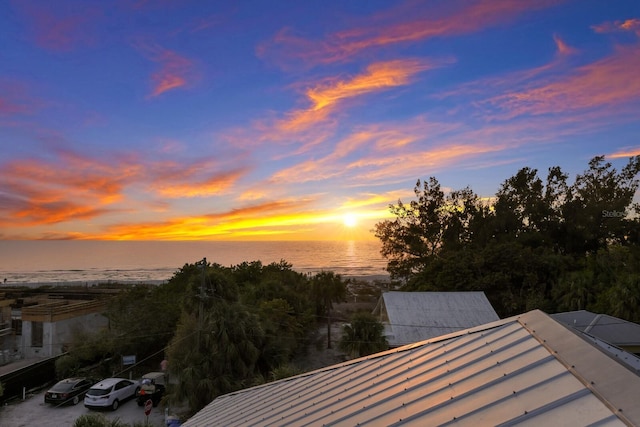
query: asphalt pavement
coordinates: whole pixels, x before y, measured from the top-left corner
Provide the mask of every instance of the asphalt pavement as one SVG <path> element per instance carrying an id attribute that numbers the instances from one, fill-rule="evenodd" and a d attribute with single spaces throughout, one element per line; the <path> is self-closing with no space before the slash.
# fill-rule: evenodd
<path id="1" fill-rule="evenodd" d="M 118 419 L 122 422 L 132 425 L 134 423 L 143 423 L 147 421 L 147 417 L 144 412 L 144 407 L 139 407 L 134 399 L 125 402 L 115 411 L 106 410 L 96 411 L 90 410 L 84 407 L 82 402 L 74 406 L 57 407 L 44 403 L 44 391 L 28 395 L 24 401 L 19 400 L 0 407 L 0 427 L 47 427 L 52 426 L 61 427 L 72 426 L 76 419 L 82 415 L 95 412 L 101 413 L 109 419 Z M 152 408 L 148 418 L 148 425 L 155 427 L 165 427 L 165 408 L 160 404 L 158 407 Z"/>

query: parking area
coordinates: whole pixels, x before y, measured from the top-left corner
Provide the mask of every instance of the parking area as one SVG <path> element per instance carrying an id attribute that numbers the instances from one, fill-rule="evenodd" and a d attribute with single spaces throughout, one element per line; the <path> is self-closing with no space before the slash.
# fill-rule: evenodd
<path id="1" fill-rule="evenodd" d="M 82 402 L 75 406 L 56 407 L 44 403 L 44 391 L 30 395 L 23 401 L 16 401 L 7 405 L 0 407 L 0 426 L 5 427 L 62 426 L 72 426 L 76 419 L 84 414 L 95 412 L 101 413 L 110 419 L 117 419 L 130 425 L 134 423 L 145 423 L 147 418 L 144 412 L 144 408 L 137 405 L 135 400 L 131 400 L 124 403 L 115 411 L 93 411 L 84 407 Z M 165 427 L 165 408 L 160 405 L 152 409 L 148 417 L 148 425 L 155 427 Z"/>

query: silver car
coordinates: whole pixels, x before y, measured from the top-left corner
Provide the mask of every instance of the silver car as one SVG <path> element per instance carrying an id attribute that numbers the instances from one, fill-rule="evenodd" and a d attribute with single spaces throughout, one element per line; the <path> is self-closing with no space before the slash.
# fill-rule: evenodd
<path id="1" fill-rule="evenodd" d="M 86 393 L 84 400 L 84 406 L 89 409 L 104 408 L 110 408 L 115 411 L 120 404 L 136 396 L 140 388 L 140 382 L 122 378 L 108 378 L 102 380 L 91 387 Z"/>

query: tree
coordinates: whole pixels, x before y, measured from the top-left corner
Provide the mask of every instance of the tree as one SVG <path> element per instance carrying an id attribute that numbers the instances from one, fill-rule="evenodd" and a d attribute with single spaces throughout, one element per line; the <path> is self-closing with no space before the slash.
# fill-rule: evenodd
<path id="1" fill-rule="evenodd" d="M 314 301 L 316 302 L 317 314 L 321 316 L 326 316 L 327 324 L 327 340 L 328 338 L 327 348 L 331 349 L 331 312 L 334 302 L 340 302 L 345 300 L 347 292 L 346 284 L 342 280 L 341 276 L 329 271 L 322 271 L 313 277 L 311 281 L 311 291 Z"/>
<path id="2" fill-rule="evenodd" d="M 469 188 L 445 194 L 436 178 L 432 177 L 427 181 L 417 181 L 414 191 L 417 199 L 406 204 L 399 200 L 397 205 L 390 205 L 390 212 L 396 216 L 394 221 L 386 220 L 376 224 L 374 230 L 376 235 L 382 242 L 382 255 L 389 259 L 387 268 L 392 278 L 405 280 L 424 269 L 439 256 L 448 251 L 454 251 L 468 244 L 472 238 L 472 223 L 487 212 L 478 198 Z"/>
<path id="3" fill-rule="evenodd" d="M 376 319 L 376 317 L 367 312 L 357 312 L 351 318 L 349 324 L 343 326 L 343 333 L 338 347 L 353 358 L 364 356 L 388 349 L 388 343 L 384 334 L 384 325 Z"/>
<path id="4" fill-rule="evenodd" d="M 640 171 L 640 156 L 632 157 L 624 168 L 619 173 L 610 162 L 606 162 L 604 156 L 598 156 L 589 161 L 589 169 L 576 177 L 575 183 L 568 190 L 567 200 L 563 208 L 565 240 L 565 247 L 568 252 L 576 254 L 593 253 L 612 244 L 629 244 L 629 229 L 637 222 L 638 204 L 633 202 L 639 183 L 637 176 Z"/>
<path id="5" fill-rule="evenodd" d="M 298 348 L 298 344 L 304 339 L 304 329 L 301 320 L 297 318 L 293 309 L 285 299 L 275 299 L 261 302 L 258 308 L 257 313 L 259 320 L 265 336 L 260 352 L 259 364 L 263 374 L 268 374 L 278 367 L 286 365 L 290 360 Z"/>
<path id="6" fill-rule="evenodd" d="M 178 327 L 168 349 L 169 371 L 178 378 L 179 382 L 170 394 L 171 399 L 188 401 L 190 411 L 195 413 L 219 395 L 231 392 L 250 384 L 258 373 L 257 364 L 264 339 L 264 334 L 256 316 L 250 313 L 238 300 L 238 289 L 234 282 L 230 269 L 203 262 L 199 264 L 200 271 L 193 271 L 183 301 L 183 310 Z"/>
<path id="7" fill-rule="evenodd" d="M 632 157 L 619 172 L 601 156 L 592 159 L 587 170 L 577 176 L 572 186 L 567 183 L 568 176 L 557 166 L 549 169 L 546 181 L 538 177 L 537 170 L 525 167 L 503 182 L 491 205 L 481 202 L 469 188 L 445 194 L 434 177 L 423 183 L 419 180 L 414 190 L 416 199 L 407 204 L 400 201 L 389 208 L 396 218 L 375 224 L 375 233 L 382 243 L 382 255 L 388 259 L 387 268 L 393 278 L 403 279 L 404 290 L 417 291 L 483 290 L 499 315 L 510 315 L 534 308 L 552 311 L 559 308 L 590 307 L 633 316 L 631 305 L 622 302 L 640 300 L 637 283 L 640 273 L 628 266 L 640 263 L 640 223 L 638 205 L 632 201 L 639 187 L 640 156 Z M 635 248 L 628 256 L 628 260 L 613 271 L 604 260 L 611 259 L 616 248 Z"/>

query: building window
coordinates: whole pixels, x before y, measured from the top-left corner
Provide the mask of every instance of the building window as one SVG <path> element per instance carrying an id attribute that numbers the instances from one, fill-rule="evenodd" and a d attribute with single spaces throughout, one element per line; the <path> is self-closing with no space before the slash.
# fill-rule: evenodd
<path id="1" fill-rule="evenodd" d="M 42 347 L 43 345 L 43 322 L 39 322 L 33 321 L 32 324 L 31 347 Z"/>
<path id="2" fill-rule="evenodd" d="M 16 336 L 17 335 L 22 335 L 22 320 L 19 318 L 12 318 L 11 322 L 11 326 Z"/>

